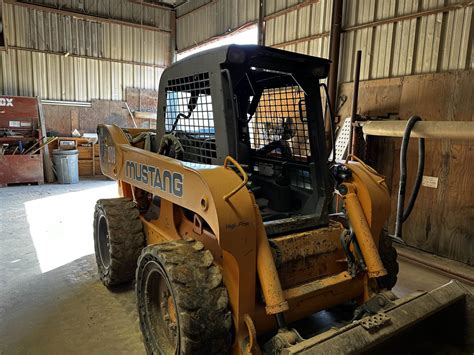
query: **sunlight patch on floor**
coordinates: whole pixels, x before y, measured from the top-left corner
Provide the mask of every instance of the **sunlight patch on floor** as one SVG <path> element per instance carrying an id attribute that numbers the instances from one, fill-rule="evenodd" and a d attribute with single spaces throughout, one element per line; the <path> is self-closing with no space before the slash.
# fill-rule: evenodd
<path id="1" fill-rule="evenodd" d="M 94 207 L 97 199 L 117 197 L 117 187 L 115 183 L 111 183 L 110 185 L 61 194 L 29 201 L 25 203 L 25 208 L 31 236 L 40 265 L 41 272 L 45 273 L 82 257 L 94 253 L 93 232 L 93 217 Z"/>

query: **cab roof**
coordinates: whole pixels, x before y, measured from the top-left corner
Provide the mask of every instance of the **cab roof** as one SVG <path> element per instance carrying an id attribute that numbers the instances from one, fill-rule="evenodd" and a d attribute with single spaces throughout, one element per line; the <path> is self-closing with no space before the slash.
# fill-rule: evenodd
<path id="1" fill-rule="evenodd" d="M 254 68 L 258 68 L 297 74 L 309 75 L 319 79 L 327 78 L 330 64 L 329 60 L 321 58 L 258 45 L 238 45 L 232 44 L 211 49 L 197 53 L 175 63 L 166 69 L 164 75 L 167 71 L 175 72 L 185 67 L 190 68 L 198 66 L 208 65 L 211 68 L 220 69 L 227 68 L 240 69 L 245 71 Z"/>

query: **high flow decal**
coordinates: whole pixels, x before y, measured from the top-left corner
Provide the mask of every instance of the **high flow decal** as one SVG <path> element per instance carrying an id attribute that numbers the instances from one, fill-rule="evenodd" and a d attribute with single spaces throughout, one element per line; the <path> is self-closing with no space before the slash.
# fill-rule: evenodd
<path id="1" fill-rule="evenodd" d="M 166 170 L 161 171 L 160 168 L 139 163 L 131 161 L 126 161 L 126 176 L 134 180 L 148 185 L 154 188 L 158 188 L 165 192 L 172 194 L 177 197 L 182 197 L 183 193 L 183 175 L 179 173 Z"/>

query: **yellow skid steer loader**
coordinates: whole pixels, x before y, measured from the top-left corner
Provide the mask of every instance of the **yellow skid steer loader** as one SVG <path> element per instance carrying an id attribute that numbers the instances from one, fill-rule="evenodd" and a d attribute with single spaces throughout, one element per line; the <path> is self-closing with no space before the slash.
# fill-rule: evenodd
<path id="1" fill-rule="evenodd" d="M 94 234 L 96 255 L 100 279 L 109 288 L 135 279 L 139 319 L 147 352 L 159 354 L 254 354 L 357 353 L 385 348 L 389 352 L 407 345 L 397 337 L 413 330 L 419 322 L 448 313 L 452 321 L 443 325 L 446 334 L 458 328 L 452 341 L 460 349 L 472 350 L 472 318 L 466 318 L 466 308 L 472 309 L 472 296 L 456 281 L 428 293 L 418 293 L 399 300 L 390 290 L 395 285 L 398 271 L 397 254 L 384 230 L 390 212 L 388 191 L 384 178 L 355 157 L 344 163 L 328 162 L 319 81 L 327 76 L 330 62 L 324 59 L 258 46 L 230 45 L 200 53 L 172 65 L 164 71 L 160 82 L 156 131 L 144 129 L 122 129 L 113 125 L 98 126 L 101 168 L 105 175 L 118 181 L 121 198 L 98 200 L 94 217 Z M 293 326 L 294 322 L 341 305 L 351 310 L 352 318 L 344 324 L 304 339 Z M 342 214 L 330 213 L 336 194 L 342 203 Z"/>

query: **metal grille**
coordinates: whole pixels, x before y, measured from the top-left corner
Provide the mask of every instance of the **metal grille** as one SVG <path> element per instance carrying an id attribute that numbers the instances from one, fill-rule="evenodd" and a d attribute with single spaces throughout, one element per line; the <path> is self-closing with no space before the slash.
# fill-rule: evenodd
<path id="1" fill-rule="evenodd" d="M 216 151 L 214 121 L 209 77 L 209 73 L 201 73 L 196 75 L 169 80 L 166 90 L 167 94 L 167 102 L 165 116 L 165 127 L 167 132 L 173 132 L 180 140 L 184 149 L 184 160 L 187 161 L 210 164 L 212 158 L 216 158 L 217 154 Z"/>
<path id="2" fill-rule="evenodd" d="M 336 155 L 335 160 L 338 162 L 342 162 L 345 158 L 347 154 L 349 144 L 351 125 L 351 118 L 349 117 L 344 120 L 344 122 L 338 134 L 335 144 L 336 151 L 335 153 Z M 334 154 L 334 152 L 331 153 Z"/>
<path id="3" fill-rule="evenodd" d="M 304 92 L 299 86 L 289 86 L 287 87 L 265 89 L 261 97 L 254 117 L 249 121 L 249 129 L 251 146 L 256 152 L 256 159 L 262 158 L 261 163 L 255 166 L 259 174 L 276 176 L 288 174 L 292 186 L 308 190 L 312 190 L 309 168 L 302 165 L 310 160 L 310 148 Z M 281 163 L 274 164 L 270 162 L 274 159 L 286 161 L 287 173 L 283 172 Z"/>
<path id="4" fill-rule="evenodd" d="M 306 111 L 304 93 L 299 86 L 289 86 L 289 87 L 265 89 L 259 102 L 255 116 L 249 123 L 249 127 L 251 144 L 252 149 L 256 149 L 258 153 L 265 153 L 273 158 L 281 158 L 286 160 L 307 161 L 310 156 L 310 147 L 309 143 Z"/>

